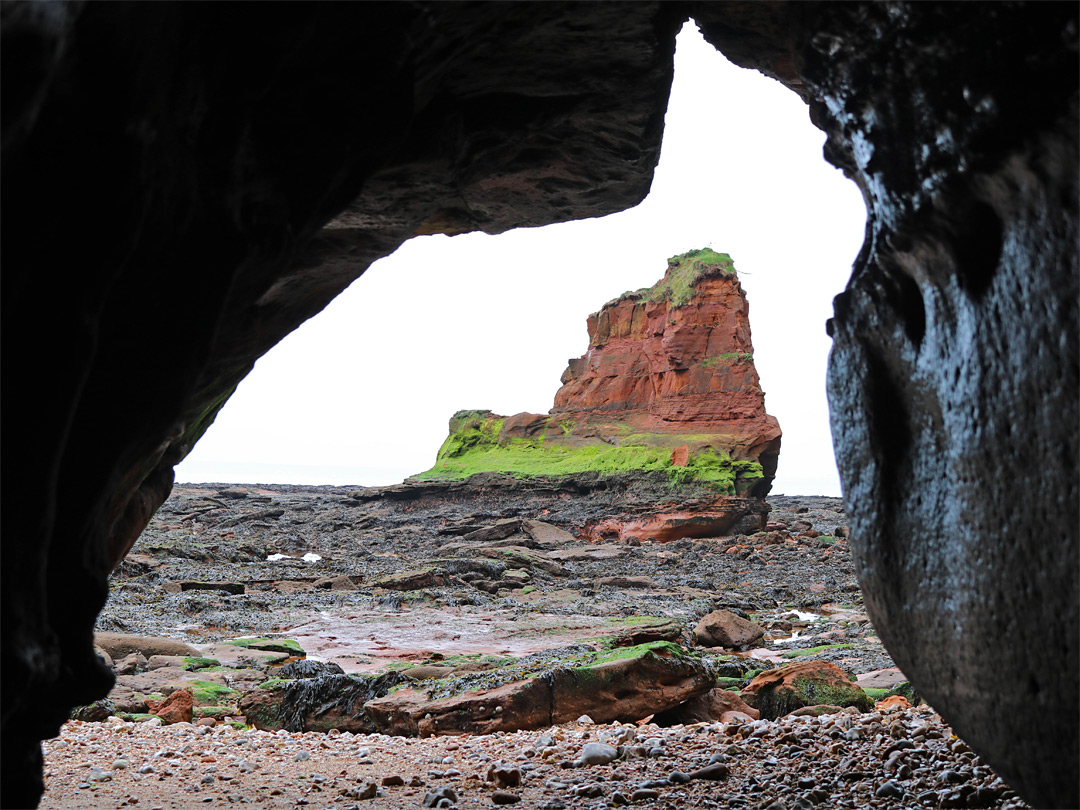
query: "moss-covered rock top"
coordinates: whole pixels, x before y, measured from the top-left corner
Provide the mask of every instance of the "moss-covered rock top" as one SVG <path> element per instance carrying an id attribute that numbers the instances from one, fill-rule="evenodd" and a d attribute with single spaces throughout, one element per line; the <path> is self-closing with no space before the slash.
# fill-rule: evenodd
<path id="1" fill-rule="evenodd" d="M 734 276 L 736 272 L 733 261 L 728 254 L 716 252 L 709 248 L 703 248 L 668 258 L 668 266 L 663 279 L 646 291 L 644 297 L 651 301 L 667 300 L 674 309 L 683 306 L 694 297 L 694 288 L 701 279 L 721 274 Z"/>

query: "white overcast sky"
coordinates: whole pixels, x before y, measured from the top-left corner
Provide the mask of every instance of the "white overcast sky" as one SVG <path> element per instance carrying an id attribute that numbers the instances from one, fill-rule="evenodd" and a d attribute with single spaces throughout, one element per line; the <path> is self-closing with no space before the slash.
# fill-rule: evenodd
<path id="1" fill-rule="evenodd" d="M 731 254 L 748 297 L 756 362 L 769 412 L 777 417 L 784 433 L 774 493 L 839 495 L 825 396 L 825 370 L 830 341 L 824 330 L 834 296 L 843 290 L 863 237 L 865 209 L 857 188 L 821 157 L 825 135 L 810 123 L 807 108 L 794 93 L 758 73 L 733 66 L 704 41 L 692 23 L 680 33 L 662 153 L 650 196 L 634 209 L 611 216 L 491 236 L 475 234 L 415 238 L 374 265 L 323 311 L 261 358 L 177 473 L 178 482 L 346 484 L 390 484 L 432 466 L 452 413 L 463 408 L 486 408 L 502 414 L 549 411 L 567 360 L 587 350 L 586 316 L 624 291 L 652 285 L 663 275 L 667 257 L 705 246 Z"/>

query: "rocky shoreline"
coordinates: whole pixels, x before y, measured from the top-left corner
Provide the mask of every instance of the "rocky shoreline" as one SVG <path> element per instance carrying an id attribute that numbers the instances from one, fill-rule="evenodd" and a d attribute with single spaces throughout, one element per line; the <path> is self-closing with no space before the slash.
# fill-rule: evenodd
<path id="1" fill-rule="evenodd" d="M 384 488 L 188 485 L 178 487 L 115 574 L 109 603 L 99 618 L 98 639 L 119 676 L 109 705 L 85 711 L 46 746 L 46 808 L 109 807 L 172 808 L 252 803 L 265 807 L 376 808 L 509 804 L 545 809 L 623 806 L 756 808 L 853 807 L 1026 807 L 928 707 L 885 696 L 902 692 L 915 700 L 863 614 L 838 498 L 775 496 L 763 531 L 728 536 L 617 542 L 587 535 L 594 514 L 625 521 L 663 501 L 666 493 L 649 478 L 606 483 L 594 476 L 572 477 L 557 484 L 486 476 L 468 482 L 412 483 Z M 819 676 L 834 671 L 861 696 L 854 704 L 775 710 L 755 695 L 777 666 L 794 672 L 796 663 Z M 551 673 L 603 673 L 623 686 L 614 697 L 600 688 L 568 690 Z M 536 713 L 536 695 L 514 698 L 522 685 L 544 681 L 563 704 L 531 725 L 520 718 Z M 375 684 L 356 704 L 342 707 L 341 690 Z M 644 671 L 647 683 L 635 692 L 628 685 Z"/>

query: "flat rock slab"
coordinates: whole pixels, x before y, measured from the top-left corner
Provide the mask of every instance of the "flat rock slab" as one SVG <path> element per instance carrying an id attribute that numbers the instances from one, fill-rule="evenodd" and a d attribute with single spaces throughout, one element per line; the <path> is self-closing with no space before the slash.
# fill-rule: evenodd
<path id="1" fill-rule="evenodd" d="M 277 651 L 268 651 L 222 643 L 199 644 L 199 651 L 196 655 L 217 659 L 223 667 L 237 668 L 252 667 L 264 669 L 268 666 L 283 662 L 293 654 Z"/>
<path id="2" fill-rule="evenodd" d="M 562 562 L 582 562 L 611 560 L 624 558 L 630 554 L 629 547 L 615 544 L 602 544 L 596 545 L 572 548 L 564 548 L 554 551 L 548 552 L 548 557 L 554 560 Z"/>
<path id="3" fill-rule="evenodd" d="M 861 674 L 857 676 L 857 682 L 860 687 L 865 688 L 891 689 L 902 683 L 909 680 L 899 668 L 888 668 Z"/>
<path id="4" fill-rule="evenodd" d="M 139 652 L 148 658 L 154 655 L 196 656 L 201 655 L 195 647 L 182 641 L 174 639 L 109 632 L 95 632 L 94 643 L 106 651 L 115 660 L 121 659 L 134 652 Z"/>

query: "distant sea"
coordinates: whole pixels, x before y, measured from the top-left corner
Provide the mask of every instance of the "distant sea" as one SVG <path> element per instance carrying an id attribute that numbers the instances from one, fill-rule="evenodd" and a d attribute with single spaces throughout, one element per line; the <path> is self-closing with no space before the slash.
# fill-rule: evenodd
<path id="1" fill-rule="evenodd" d="M 424 470 L 408 468 L 279 464 L 232 462 L 202 462 L 187 460 L 176 468 L 176 483 L 280 484 L 301 485 L 371 486 L 382 486 L 400 483 L 407 477 Z"/>
<path id="2" fill-rule="evenodd" d="M 249 463 L 241 462 L 201 462 L 189 460 L 176 467 L 176 482 L 182 483 L 270 484 L 358 486 L 382 486 L 400 483 L 407 477 L 424 470 L 408 468 Z M 773 495 L 812 495 L 840 497 L 839 483 L 835 475 L 814 477 L 793 477 L 780 474 L 772 487 Z"/>

